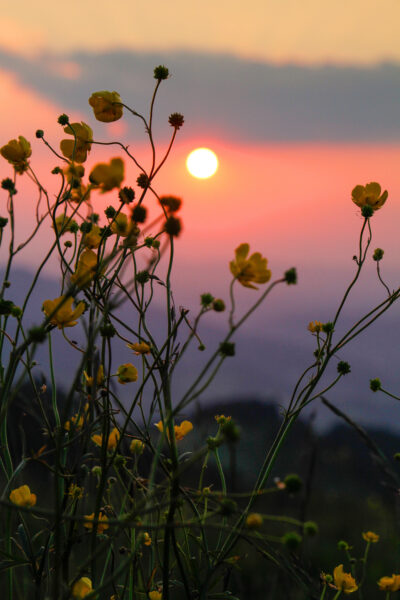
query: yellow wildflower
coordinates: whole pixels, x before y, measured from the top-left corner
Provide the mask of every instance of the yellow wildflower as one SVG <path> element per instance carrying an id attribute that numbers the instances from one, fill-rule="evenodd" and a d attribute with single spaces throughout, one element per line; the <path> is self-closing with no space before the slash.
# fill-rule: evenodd
<path id="1" fill-rule="evenodd" d="M 371 182 L 363 186 L 358 184 L 352 191 L 352 200 L 358 207 L 362 208 L 365 206 L 370 206 L 374 211 L 380 209 L 386 201 L 389 193 L 385 190 L 381 195 L 381 187 L 379 183 L 375 182 Z"/>
<path id="2" fill-rule="evenodd" d="M 115 188 L 119 188 L 124 178 L 124 164 L 121 158 L 112 158 L 109 164 L 101 163 L 97 164 L 92 170 L 89 176 L 89 179 L 91 183 L 99 187 L 101 192 L 104 193 Z"/>
<path id="3" fill-rule="evenodd" d="M 136 368 L 132 363 L 126 363 L 119 366 L 117 370 L 118 380 L 119 383 L 124 384 L 137 381 L 138 377 L 138 372 Z"/>
<path id="4" fill-rule="evenodd" d="M 62 214 L 55 218 L 55 228 L 58 234 L 61 235 L 67 232 L 71 232 L 71 230 L 77 230 L 77 224 L 75 220 L 65 214 Z M 54 229 L 54 224 L 53 227 Z"/>
<path id="5" fill-rule="evenodd" d="M 112 122 L 120 119 L 123 114 L 123 109 L 120 96 L 117 92 L 100 91 L 92 94 L 89 100 L 89 104 L 92 106 L 94 113 L 96 119 L 102 122 Z"/>
<path id="6" fill-rule="evenodd" d="M 77 187 L 74 187 L 70 190 L 69 201 L 74 202 L 79 204 L 84 201 L 86 202 L 89 200 L 90 196 L 91 187 L 90 185 L 86 186 L 82 184 Z"/>
<path id="7" fill-rule="evenodd" d="M 0 153 L 14 168 L 16 172 L 21 174 L 27 170 L 29 164 L 27 160 L 32 155 L 31 145 L 23 136 L 19 136 L 18 140 L 14 139 L 9 141 L 9 143 L 0 148 Z"/>
<path id="8" fill-rule="evenodd" d="M 129 449 L 132 454 L 137 454 L 139 455 L 143 453 L 145 446 L 145 445 L 141 440 L 137 439 L 133 439 L 131 442 Z"/>
<path id="9" fill-rule="evenodd" d="M 72 307 L 73 301 L 72 297 L 61 296 L 52 300 L 45 300 L 43 303 L 43 310 L 47 317 L 51 315 L 50 323 L 57 326 L 60 329 L 67 327 L 71 327 L 77 325 L 77 320 L 83 313 L 85 309 L 85 305 L 84 302 L 79 302 L 74 310 Z"/>
<path id="10" fill-rule="evenodd" d="M 83 427 L 84 421 L 84 417 L 81 413 L 81 415 L 75 414 L 77 415 L 72 416 L 70 420 L 66 421 L 64 425 L 64 430 L 69 431 L 74 428 L 74 429 L 79 430 Z"/>
<path id="11" fill-rule="evenodd" d="M 379 540 L 379 535 L 371 531 L 361 533 L 364 540 L 370 543 L 377 543 Z"/>
<path id="12" fill-rule="evenodd" d="M 255 289 L 259 289 L 250 282 L 259 283 L 265 283 L 269 281 L 271 277 L 271 271 L 267 269 L 267 259 L 262 257 L 260 253 L 253 253 L 248 259 L 247 257 L 250 248 L 249 244 L 245 243 L 238 246 L 235 251 L 236 259 L 230 262 L 230 269 L 235 278 L 245 287 Z"/>
<path id="13" fill-rule="evenodd" d="M 148 532 L 144 532 L 143 535 L 143 539 L 144 545 L 149 546 L 150 546 L 152 542 L 152 538 L 150 536 Z"/>
<path id="14" fill-rule="evenodd" d="M 67 158 L 75 161 L 78 163 L 83 163 L 87 159 L 87 155 L 90 151 L 93 140 L 93 132 L 89 125 L 83 122 L 79 123 L 73 123 L 64 127 L 64 132 L 73 136 L 75 133 L 76 138 L 62 140 L 60 144 L 60 148 L 63 155 Z"/>
<path id="15" fill-rule="evenodd" d="M 74 483 L 72 483 L 69 488 L 68 492 L 68 496 L 69 496 L 74 499 L 78 500 L 83 498 L 83 488 Z"/>
<path id="16" fill-rule="evenodd" d="M 139 343 L 129 343 L 128 342 L 127 347 L 133 350 L 135 354 L 136 355 L 140 355 L 149 354 L 151 349 L 151 347 L 145 342 L 141 342 Z"/>
<path id="17" fill-rule="evenodd" d="M 37 500 L 37 496 L 35 494 L 31 493 L 30 489 L 28 485 L 23 485 L 11 491 L 9 498 L 12 503 L 22 507 L 30 507 L 35 505 Z"/>
<path id="18" fill-rule="evenodd" d="M 151 590 L 148 594 L 149 600 L 162 600 L 162 593 L 156 590 L 152 591 Z"/>
<path id="19" fill-rule="evenodd" d="M 400 575 L 398 574 L 392 574 L 392 576 L 391 577 L 387 576 L 381 577 L 378 582 L 377 581 L 380 590 L 383 591 L 394 592 L 400 590 Z"/>
<path id="20" fill-rule="evenodd" d="M 118 443 L 120 436 L 118 429 L 114 427 L 110 433 L 109 434 L 107 442 L 107 450 L 111 450 L 115 449 Z M 92 440 L 97 446 L 101 447 L 102 445 L 103 440 L 103 436 L 99 434 L 94 434 L 96 435 L 92 435 Z"/>
<path id="21" fill-rule="evenodd" d="M 104 370 L 103 365 L 100 365 L 97 372 L 96 378 L 96 382 L 97 386 L 99 386 L 103 385 L 104 381 Z M 93 377 L 88 375 L 86 371 L 84 371 L 83 374 L 85 378 L 86 382 L 86 386 L 89 388 L 92 387 L 94 381 Z"/>
<path id="22" fill-rule="evenodd" d="M 263 522 L 263 518 L 260 514 L 256 513 L 250 513 L 246 519 L 246 524 L 249 529 L 259 529 L 261 526 Z"/>
<path id="23" fill-rule="evenodd" d="M 72 162 L 65 167 L 63 171 L 66 177 L 68 183 L 72 184 L 75 187 L 73 184 L 80 183 L 81 178 L 84 176 L 85 168 L 80 164 L 76 164 Z"/>
<path id="24" fill-rule="evenodd" d="M 82 241 L 83 241 L 83 245 L 87 248 L 92 249 L 96 249 L 100 245 L 102 237 L 100 227 L 96 225 L 92 225 L 92 227 L 89 233 L 84 234 Z"/>
<path id="25" fill-rule="evenodd" d="M 174 425 L 175 439 L 178 441 L 182 440 L 189 432 L 193 430 L 193 425 L 190 421 L 186 420 L 185 420 L 179 425 Z M 157 422 L 155 425 L 161 433 L 162 432 L 164 431 L 164 426 L 162 421 Z"/>
<path id="26" fill-rule="evenodd" d="M 93 279 L 96 273 L 97 269 L 97 254 L 90 249 L 86 249 L 80 256 L 76 269 L 75 273 L 71 275 L 70 280 L 79 287 L 84 287 L 90 283 Z"/>
<path id="27" fill-rule="evenodd" d="M 314 321 L 310 322 L 307 328 L 308 330 L 309 331 L 313 333 L 322 332 L 323 328 L 323 323 L 318 321 Z"/>
<path id="28" fill-rule="evenodd" d="M 108 520 L 107 516 L 100 511 L 98 516 L 98 520 L 99 522 L 96 529 L 97 534 L 101 533 L 105 530 L 109 528 Z M 95 514 L 93 511 L 93 513 L 89 515 L 85 515 L 86 522 L 85 520 L 84 525 L 84 527 L 89 530 L 93 530 L 93 522 Z"/>
<path id="29" fill-rule="evenodd" d="M 112 223 L 110 228 L 113 233 L 122 237 L 126 237 L 130 234 L 133 227 L 135 227 L 134 223 L 128 219 L 127 215 L 123 213 L 119 213 L 114 219 Z"/>
<path id="30" fill-rule="evenodd" d="M 90 593 L 93 589 L 91 580 L 87 577 L 81 577 L 73 586 L 72 590 L 72 594 L 75 599 L 81 600 Z"/>
<path id="31" fill-rule="evenodd" d="M 215 419 L 218 424 L 222 425 L 231 420 L 231 416 L 226 416 L 222 414 L 220 415 L 215 415 Z"/>
<path id="32" fill-rule="evenodd" d="M 341 564 L 336 567 L 333 572 L 334 583 L 334 587 L 338 590 L 343 591 L 346 595 L 355 592 L 358 588 L 355 580 L 351 574 L 343 572 L 343 565 Z"/>

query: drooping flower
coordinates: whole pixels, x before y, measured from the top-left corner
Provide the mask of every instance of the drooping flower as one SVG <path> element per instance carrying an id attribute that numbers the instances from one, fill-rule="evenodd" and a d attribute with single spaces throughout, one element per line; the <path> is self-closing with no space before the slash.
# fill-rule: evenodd
<path id="1" fill-rule="evenodd" d="M 313 321 L 311 322 L 310 322 L 307 328 L 309 332 L 316 333 L 322 332 L 323 328 L 323 323 L 318 321 Z"/>
<path id="2" fill-rule="evenodd" d="M 123 114 L 123 107 L 121 103 L 122 102 L 119 94 L 115 91 L 111 92 L 107 91 L 101 91 L 97 92 L 94 92 L 89 99 L 89 104 L 92 106 L 95 117 L 98 121 L 105 122 L 112 122 L 120 119 Z"/>
<path id="3" fill-rule="evenodd" d="M 386 201 L 388 197 L 388 193 L 386 189 L 381 195 L 381 187 L 379 183 L 375 182 L 371 182 L 363 186 L 358 184 L 352 191 L 352 200 L 358 207 L 362 208 L 365 206 L 369 206 L 375 211 L 380 209 Z"/>
<path id="4" fill-rule="evenodd" d="M 14 139 L 9 141 L 7 144 L 0 148 L 0 153 L 14 168 L 16 172 L 21 174 L 27 170 L 29 164 L 27 160 L 32 155 L 31 145 L 23 136 L 19 136 L 18 140 Z"/>
<path id="5" fill-rule="evenodd" d="M 338 590 L 342 590 L 345 594 L 349 594 L 354 592 L 358 589 L 358 585 L 357 585 L 355 580 L 351 573 L 345 573 L 343 570 L 343 565 L 341 564 L 336 567 L 333 572 L 334 583 L 334 587 Z"/>
<path id="6" fill-rule="evenodd" d="M 380 590 L 383 591 L 394 592 L 400 590 L 400 575 L 398 574 L 392 574 L 392 576 L 391 577 L 387 576 L 381 577 L 378 582 L 377 581 Z"/>
<path id="7" fill-rule="evenodd" d="M 100 511 L 98 517 L 98 521 L 99 521 L 96 527 L 96 531 L 98 534 L 103 533 L 103 531 L 109 528 L 108 519 L 108 517 Z M 85 515 L 85 519 L 84 526 L 86 529 L 91 530 L 93 529 L 93 522 L 95 514 L 94 511 L 93 513 L 89 515 Z"/>
<path id="8" fill-rule="evenodd" d="M 189 432 L 193 430 L 193 425 L 190 421 L 186 420 L 183 420 L 180 425 L 174 425 L 175 439 L 178 441 L 182 440 Z M 157 422 L 155 425 L 161 433 L 162 432 L 164 431 L 164 426 L 162 421 Z"/>
<path id="9" fill-rule="evenodd" d="M 107 450 L 114 450 L 116 447 L 120 438 L 120 434 L 117 428 L 116 429 L 115 426 L 109 434 L 107 441 Z M 100 434 L 94 434 L 96 435 L 92 435 L 91 439 L 97 446 L 101 447 L 103 442 L 103 436 Z"/>
<path id="10" fill-rule="evenodd" d="M 89 179 L 91 183 L 99 187 L 102 194 L 115 188 L 119 188 L 124 178 L 124 163 L 121 158 L 112 158 L 109 164 L 103 163 L 97 164 L 92 170 L 89 176 Z"/>
<path id="11" fill-rule="evenodd" d="M 129 343 L 128 342 L 127 347 L 133 350 L 135 354 L 136 355 L 140 355 L 149 354 L 151 349 L 149 345 L 145 342 L 141 342 L 139 343 Z"/>
<path id="12" fill-rule="evenodd" d="M 35 494 L 31 493 L 30 489 L 28 485 L 23 485 L 11 491 L 9 498 L 12 503 L 18 506 L 25 507 L 30 507 L 35 505 L 37 500 L 37 496 Z"/>
<path id="13" fill-rule="evenodd" d="M 60 144 L 60 148 L 63 155 L 67 158 L 78 163 L 82 163 L 86 161 L 88 152 L 90 152 L 93 139 L 93 132 L 89 125 L 83 122 L 79 123 L 75 123 L 69 124 L 64 128 L 64 132 L 72 136 L 72 139 L 63 139 Z M 74 133 L 76 137 L 75 141 Z"/>
<path id="14" fill-rule="evenodd" d="M 118 382 L 124 384 L 137 381 L 138 377 L 138 372 L 136 368 L 132 363 L 126 363 L 119 366 L 117 370 Z"/>
<path id="15" fill-rule="evenodd" d="M 97 257 L 96 253 L 89 249 L 83 251 L 78 261 L 75 273 L 70 276 L 71 282 L 82 288 L 89 284 L 93 279 L 97 271 Z"/>
<path id="16" fill-rule="evenodd" d="M 249 251 L 249 244 L 243 243 L 236 248 L 235 253 L 235 260 L 230 262 L 230 269 L 235 278 L 245 287 L 255 289 L 259 289 L 251 283 L 265 283 L 269 281 L 271 277 L 271 271 L 267 269 L 267 259 L 262 257 L 260 253 L 254 253 L 248 258 L 247 258 Z"/>
<path id="17" fill-rule="evenodd" d="M 362 532 L 362 536 L 365 541 L 371 543 L 377 543 L 379 540 L 380 536 L 372 531 Z"/>
<path id="18" fill-rule="evenodd" d="M 92 581 L 87 577 L 81 577 L 78 581 L 77 580 L 73 586 L 72 591 L 72 596 L 78 600 L 82 600 L 86 596 L 93 590 L 92 585 Z"/>
<path id="19" fill-rule="evenodd" d="M 77 320 L 83 313 L 85 309 L 85 305 L 84 302 L 79 302 L 75 309 L 72 308 L 74 298 L 62 296 L 51 300 L 45 300 L 43 303 L 43 310 L 48 318 L 51 314 L 50 323 L 51 323 L 61 329 L 65 327 L 72 327 L 77 324 Z"/>

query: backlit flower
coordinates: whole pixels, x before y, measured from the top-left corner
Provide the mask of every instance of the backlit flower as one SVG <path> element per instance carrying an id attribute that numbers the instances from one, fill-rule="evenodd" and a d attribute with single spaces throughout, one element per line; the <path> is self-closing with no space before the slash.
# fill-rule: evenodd
<path id="1" fill-rule="evenodd" d="M 133 344 L 127 343 L 127 347 L 133 350 L 135 354 L 135 355 L 148 354 L 150 353 L 150 346 L 145 342 L 142 342 L 138 343 L 131 343 Z"/>
<path id="2" fill-rule="evenodd" d="M 310 322 L 307 328 L 308 330 L 309 331 L 313 333 L 322 332 L 323 328 L 323 323 L 318 321 L 314 321 Z"/>
<path id="3" fill-rule="evenodd" d="M 379 589 L 382 591 L 386 591 L 393 592 L 400 590 L 400 575 L 398 574 L 392 574 L 392 576 L 391 577 L 387 576 L 381 577 L 378 582 Z"/>
<path id="4" fill-rule="evenodd" d="M 265 283 L 269 281 L 271 277 L 271 271 L 267 269 L 267 259 L 262 257 L 260 253 L 254 253 L 248 258 L 247 258 L 249 251 L 249 244 L 245 243 L 238 246 L 235 251 L 235 260 L 230 262 L 230 269 L 235 278 L 245 287 L 255 289 L 259 288 L 251 283 Z"/>
<path id="5" fill-rule="evenodd" d="M 113 428 L 111 432 L 109 434 L 107 441 L 107 450 L 114 450 L 116 447 L 120 438 L 120 434 L 117 428 Z M 96 435 L 92 435 L 92 440 L 97 446 L 101 447 L 103 442 L 103 436 L 99 434 L 94 434 Z"/>
<path id="6" fill-rule="evenodd" d="M 28 485 L 23 485 L 11 491 L 9 498 L 12 503 L 18 506 L 25 507 L 30 507 L 36 505 L 37 498 L 35 494 L 31 493 L 30 489 Z"/>
<path id="7" fill-rule="evenodd" d="M 99 522 L 96 528 L 96 532 L 99 534 L 103 532 L 105 530 L 109 528 L 108 519 L 106 515 L 101 512 L 100 511 L 97 518 Z M 93 522 L 95 514 L 93 513 L 89 515 L 85 515 L 86 522 L 85 520 L 84 524 L 84 527 L 89 530 L 93 530 Z"/>
<path id="8" fill-rule="evenodd" d="M 115 188 L 119 188 L 124 178 L 124 164 L 121 158 L 112 158 L 109 164 L 103 163 L 97 164 L 92 170 L 89 176 L 91 183 L 99 187 L 101 192 L 104 193 Z"/>
<path id="9" fill-rule="evenodd" d="M 137 381 L 138 377 L 138 372 L 136 368 L 132 363 L 126 363 L 119 366 L 117 370 L 118 382 L 124 384 Z"/>
<path id="10" fill-rule="evenodd" d="M 68 183 L 72 184 L 75 187 L 73 184 L 80 183 L 82 177 L 83 177 L 85 170 L 83 166 L 80 164 L 71 163 L 66 166 L 63 171 L 66 177 Z"/>
<path id="11" fill-rule="evenodd" d="M 361 208 L 365 206 L 370 206 L 374 211 L 379 209 L 383 206 L 388 196 L 388 192 L 385 190 L 381 195 L 381 187 L 379 183 L 375 182 L 371 182 L 363 186 L 358 184 L 352 191 L 352 200 L 355 204 Z"/>
<path id="12" fill-rule="evenodd" d="M 51 300 L 45 300 L 43 303 L 43 310 L 47 317 L 50 317 L 50 323 L 57 326 L 60 329 L 67 327 L 71 327 L 77 325 L 77 320 L 83 313 L 85 309 L 85 305 L 83 302 L 79 302 L 75 309 L 72 308 L 74 298 L 62 296 Z"/>
<path id="13" fill-rule="evenodd" d="M 349 594 L 355 592 L 358 588 L 358 587 L 354 578 L 350 573 L 345 573 L 343 570 L 343 565 L 341 564 L 336 567 L 333 572 L 334 583 L 334 587 L 338 590 L 342 590 L 345 594 Z"/>
<path id="14" fill-rule="evenodd" d="M 151 545 L 152 541 L 152 540 L 148 532 L 144 532 L 143 535 L 143 539 L 144 545 L 149 546 Z"/>
<path id="15" fill-rule="evenodd" d="M 97 372 L 96 378 L 96 382 L 97 386 L 99 386 L 103 385 L 104 381 L 104 370 L 103 365 L 100 365 Z M 86 385 L 89 389 L 93 384 L 94 379 L 93 377 L 88 375 L 86 371 L 84 371 L 83 374 L 85 378 L 86 382 Z"/>
<path id="16" fill-rule="evenodd" d="M 55 227 L 58 234 L 61 235 L 67 232 L 71 232 L 71 230 L 77 230 L 77 224 L 75 220 L 65 214 L 62 214 L 55 218 Z M 53 227 L 54 229 L 54 224 Z"/>
<path id="17" fill-rule="evenodd" d="M 370 543 L 377 543 L 379 540 L 379 535 L 371 531 L 361 533 L 364 540 Z"/>
<path id="18" fill-rule="evenodd" d="M 81 255 L 78 262 L 75 273 L 70 276 L 71 282 L 75 284 L 79 287 L 84 287 L 90 283 L 94 277 L 96 273 L 97 269 L 97 254 L 91 250 L 87 248 Z"/>
<path id="19" fill-rule="evenodd" d="M 89 233 L 84 234 L 82 241 L 85 247 L 91 249 L 97 249 L 100 244 L 102 239 L 100 227 L 96 225 L 92 225 L 92 227 Z"/>
<path id="20" fill-rule="evenodd" d="M 107 91 L 100 91 L 92 94 L 89 99 L 89 103 L 92 107 L 96 119 L 102 122 L 112 122 L 121 118 L 123 114 L 123 109 L 120 96 L 116 91 L 111 92 Z"/>
<path id="21" fill-rule="evenodd" d="M 151 590 L 148 594 L 149 600 L 162 600 L 162 593 L 156 590 L 152 591 Z"/>
<path id="22" fill-rule="evenodd" d="M 81 577 L 73 586 L 72 590 L 72 594 L 75 599 L 81 600 L 90 593 L 93 589 L 91 580 L 87 577 Z"/>
<path id="23" fill-rule="evenodd" d="M 141 440 L 137 439 L 133 439 L 130 444 L 129 448 L 131 453 L 133 454 L 137 454 L 139 455 L 143 453 L 145 446 L 145 445 Z"/>
<path id="24" fill-rule="evenodd" d="M 61 152 L 65 157 L 78 163 L 83 163 L 87 159 L 87 155 L 90 151 L 93 140 L 93 132 L 90 126 L 83 122 L 79 123 L 73 123 L 64 127 L 64 132 L 72 136 L 72 139 L 65 139 L 61 141 L 60 146 Z M 74 133 L 76 137 L 75 141 Z"/>
<path id="25" fill-rule="evenodd" d="M 189 432 L 193 430 L 193 425 L 190 421 L 186 420 L 185 420 L 179 425 L 174 425 L 175 439 L 178 441 L 182 440 Z M 162 432 L 164 431 L 164 426 L 162 421 L 157 422 L 155 425 L 161 433 Z"/>
<path id="26" fill-rule="evenodd" d="M 17 173 L 22 173 L 27 170 L 29 164 L 27 160 L 32 154 L 31 145 L 23 136 L 19 136 L 18 140 L 14 139 L 9 141 L 7 144 L 0 148 L 0 154 L 13 166 Z"/>
<path id="27" fill-rule="evenodd" d="M 111 232 L 122 237 L 127 237 L 131 232 L 133 227 L 135 227 L 132 221 L 128 219 L 127 215 L 123 213 L 119 213 L 114 219 L 110 227 Z"/>

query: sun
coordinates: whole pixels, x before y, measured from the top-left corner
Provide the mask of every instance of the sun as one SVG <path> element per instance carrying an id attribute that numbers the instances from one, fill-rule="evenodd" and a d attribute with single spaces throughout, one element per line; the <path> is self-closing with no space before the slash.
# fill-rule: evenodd
<path id="1" fill-rule="evenodd" d="M 190 174 L 195 177 L 201 179 L 205 179 L 214 175 L 218 168 L 218 159 L 215 153 L 211 150 L 207 148 L 197 148 L 188 155 L 186 162 L 186 166 Z"/>

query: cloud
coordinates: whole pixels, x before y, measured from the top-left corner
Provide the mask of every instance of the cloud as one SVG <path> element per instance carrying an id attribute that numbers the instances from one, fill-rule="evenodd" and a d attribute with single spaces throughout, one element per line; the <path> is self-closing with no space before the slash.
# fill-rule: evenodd
<path id="1" fill-rule="evenodd" d="M 114 51 L 99 53 L 80 52 L 56 58 L 48 53 L 29 59 L 0 50 L 0 67 L 14 72 L 24 85 L 30 86 L 53 101 L 64 106 L 71 113 L 84 110 L 89 117 L 90 111 L 87 101 L 92 92 L 103 89 L 118 90 L 127 104 L 139 111 L 147 112 L 154 83 L 152 72 L 155 65 L 167 63 L 172 74 L 171 79 L 163 84 L 158 103 L 156 124 L 166 123 L 169 112 L 179 111 L 185 115 L 186 124 L 181 137 L 197 135 L 220 135 L 226 138 L 256 142 L 285 141 L 328 141 L 395 142 L 400 138 L 400 65 L 388 63 L 370 67 L 277 65 L 240 59 L 231 55 L 178 52 L 147 53 L 132 51 Z M 60 69 L 54 68 L 59 60 Z"/>

